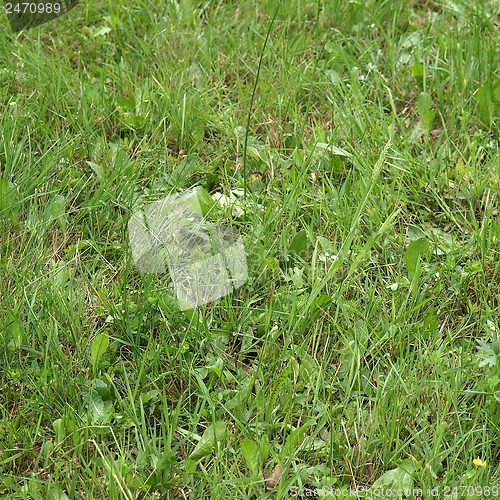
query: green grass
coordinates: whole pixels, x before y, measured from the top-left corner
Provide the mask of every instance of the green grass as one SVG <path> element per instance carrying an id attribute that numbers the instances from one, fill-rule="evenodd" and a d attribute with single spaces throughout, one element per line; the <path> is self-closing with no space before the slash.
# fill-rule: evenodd
<path id="1" fill-rule="evenodd" d="M 500 298 L 499 9 L 495 1 L 420 1 L 282 2 L 271 26 L 277 2 L 126 0 L 83 2 L 61 19 L 13 36 L 2 13 L 0 45 L 0 497 L 12 499 L 225 498 L 288 498 L 297 488 L 395 486 L 432 489 L 477 486 L 475 498 L 488 498 L 486 487 L 500 484 Z M 198 185 L 213 193 L 234 194 L 236 207 L 219 206 L 211 218 L 233 225 L 243 235 L 249 263 L 249 281 L 232 295 L 187 314 L 179 310 L 168 275 L 140 275 L 133 266 L 126 225 L 133 210 L 164 195 Z M 94 358 L 99 341 L 110 346 Z M 485 467 L 473 465 L 475 457 L 487 462 Z"/>

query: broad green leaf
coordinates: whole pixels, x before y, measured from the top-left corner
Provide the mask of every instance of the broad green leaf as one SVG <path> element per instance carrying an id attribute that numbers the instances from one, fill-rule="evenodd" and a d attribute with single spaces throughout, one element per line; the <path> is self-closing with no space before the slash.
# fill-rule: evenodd
<path id="1" fill-rule="evenodd" d="M 220 421 L 213 424 L 209 425 L 203 434 L 200 440 L 191 454 L 190 453 L 189 459 L 193 460 L 197 460 L 213 453 L 217 442 L 221 441 L 225 438 L 226 432 L 226 424 L 224 421 Z"/>
<path id="2" fill-rule="evenodd" d="M 431 96 L 427 93 L 423 92 L 419 95 L 417 103 L 417 110 L 420 116 L 423 116 L 426 112 L 430 110 L 432 106 L 432 100 Z"/>
<path id="3" fill-rule="evenodd" d="M 493 111 L 496 117 L 497 115 L 498 109 L 500 106 L 500 81 L 493 87 L 492 91 Z"/>
<path id="4" fill-rule="evenodd" d="M 94 379 L 93 382 L 93 391 L 97 392 L 101 398 L 104 402 L 112 402 L 112 395 L 107 385 L 103 380 L 99 379 Z"/>
<path id="5" fill-rule="evenodd" d="M 339 85 L 342 81 L 342 80 L 338 72 L 332 69 L 329 69 L 325 71 L 325 76 L 329 77 L 330 81 L 335 85 Z"/>
<path id="6" fill-rule="evenodd" d="M 103 178 L 103 170 L 101 166 L 91 161 L 90 161 L 85 162 L 89 165 L 95 174 L 98 181 L 101 181 Z"/>
<path id="7" fill-rule="evenodd" d="M 57 484 L 53 483 L 48 487 L 46 499 L 49 500 L 69 500 L 69 498 L 61 489 Z"/>
<path id="8" fill-rule="evenodd" d="M 243 457 L 244 457 L 246 464 L 252 476 L 257 476 L 259 472 L 260 466 L 260 452 L 258 444 L 254 441 L 250 439 L 243 439 L 240 444 Z"/>
<path id="9" fill-rule="evenodd" d="M 263 463 L 266 461 L 271 451 L 271 446 L 267 434 L 265 434 L 262 438 L 261 437 L 259 449 L 260 447 L 260 455 Z"/>
<path id="10" fill-rule="evenodd" d="M 209 193 L 205 188 L 198 186 L 196 189 L 196 194 L 202 213 L 202 215 L 206 215 L 214 206 L 215 202 Z"/>
<path id="11" fill-rule="evenodd" d="M 328 239 L 321 236 L 317 236 L 316 239 L 319 243 L 324 251 L 328 251 L 329 252 L 334 251 L 334 246 L 331 240 Z"/>
<path id="12" fill-rule="evenodd" d="M 92 424 L 97 425 L 102 425 L 107 423 L 112 419 L 113 403 L 111 393 L 105 382 L 99 379 L 95 379 L 91 382 L 91 386 L 88 391 L 85 398 L 87 404 L 87 408 Z"/>
<path id="13" fill-rule="evenodd" d="M 197 462 L 196 460 L 192 460 L 188 458 L 183 461 L 185 472 L 189 474 L 194 474 L 196 471 L 197 466 Z"/>
<path id="14" fill-rule="evenodd" d="M 424 132 L 428 133 L 432 128 L 435 118 L 435 112 L 432 110 L 428 110 L 428 111 L 424 113 L 421 117 L 421 127 Z"/>
<path id="15" fill-rule="evenodd" d="M 94 392 L 90 397 L 88 405 L 88 410 L 90 415 L 91 423 L 95 425 L 102 425 L 110 421 L 111 415 L 112 403 L 108 401 L 103 401 L 99 394 Z"/>
<path id="16" fill-rule="evenodd" d="M 235 135 L 239 140 L 243 141 L 245 137 L 246 133 L 246 129 L 245 128 L 241 126 L 236 126 L 233 131 Z"/>
<path id="17" fill-rule="evenodd" d="M 56 443 L 60 443 L 64 440 L 65 436 L 65 432 L 63 419 L 59 418 L 54 421 L 52 425 L 55 432 L 55 435 Z"/>
<path id="18" fill-rule="evenodd" d="M 420 116 L 421 122 L 420 121 L 421 128 L 424 132 L 428 133 L 431 129 L 435 119 L 435 113 L 432 109 L 432 99 L 430 95 L 426 92 L 422 92 L 419 96 L 417 103 L 417 109 Z"/>
<path id="19" fill-rule="evenodd" d="M 277 273 L 279 272 L 279 263 L 277 259 L 271 256 L 267 256 L 269 257 L 266 257 L 264 262 L 268 268 Z"/>
<path id="20" fill-rule="evenodd" d="M 17 349 L 21 347 L 23 340 L 23 330 L 21 324 L 17 318 L 11 313 L 10 316 L 11 321 L 9 323 L 7 329 L 8 334 L 10 335 L 11 339 L 9 343 L 13 348 Z"/>
<path id="21" fill-rule="evenodd" d="M 107 334 L 98 334 L 92 343 L 91 348 L 91 357 L 92 367 L 94 371 L 95 371 L 98 364 L 104 354 L 109 346 L 109 338 Z"/>
<path id="22" fill-rule="evenodd" d="M 404 492 L 405 490 L 410 491 L 413 489 L 414 482 L 411 474 L 415 471 L 415 466 L 411 460 L 405 460 L 400 466 L 387 472 L 374 482 L 371 487 L 371 491 L 379 490 L 379 491 L 391 489 L 392 490 Z M 400 500 L 405 497 L 401 495 L 393 496 L 394 500 Z M 374 496 L 378 500 L 386 497 Z"/>
<path id="23" fill-rule="evenodd" d="M 297 233 L 293 239 L 289 247 L 289 252 L 299 256 L 303 256 L 304 252 L 308 249 L 309 242 L 306 229 L 303 229 Z"/>
<path id="24" fill-rule="evenodd" d="M 298 428 L 292 430 L 285 441 L 282 451 L 285 457 L 291 457 L 296 451 L 299 447 L 303 445 L 304 441 L 307 439 L 305 435 L 306 430 L 313 424 L 310 422 L 305 424 Z"/>
<path id="25" fill-rule="evenodd" d="M 121 111 L 131 111 L 135 110 L 135 99 L 129 97 L 125 97 L 121 95 L 116 95 L 115 98 L 117 106 L 119 107 Z"/>
<path id="26" fill-rule="evenodd" d="M 368 343 L 370 336 L 365 321 L 361 319 L 356 321 L 354 328 L 354 336 L 355 344 L 361 355 L 363 355 Z"/>
<path id="27" fill-rule="evenodd" d="M 343 149 L 339 147 L 329 144 L 321 142 L 317 142 L 315 145 L 316 148 L 320 150 L 324 150 L 329 152 L 334 155 L 339 156 L 343 156 L 347 157 L 351 156 L 350 153 Z"/>
<path id="28" fill-rule="evenodd" d="M 311 320 L 316 320 L 319 315 L 323 315 L 328 305 L 331 301 L 331 296 L 325 294 L 321 294 L 315 298 L 311 306 L 310 313 L 309 313 Z"/>
<path id="29" fill-rule="evenodd" d="M 424 66 L 421 64 L 416 64 L 412 66 L 411 65 L 410 69 L 413 75 L 418 82 L 420 82 L 423 80 L 424 72 Z"/>
<path id="30" fill-rule="evenodd" d="M 45 212 L 48 218 L 56 220 L 60 227 L 64 233 L 66 229 L 66 217 L 65 212 L 66 200 L 64 196 L 60 195 L 56 195 L 51 201 L 48 205 Z"/>
<path id="31" fill-rule="evenodd" d="M 425 331 L 426 330 L 434 330 L 438 328 L 439 324 L 439 322 L 437 316 L 435 312 L 434 306 L 431 306 L 424 320 L 423 326 Z"/>
<path id="32" fill-rule="evenodd" d="M 15 186 L 10 182 L 6 179 L 0 177 L 0 218 L 5 216 L 10 218 L 11 222 L 16 223 L 18 219 L 18 205 L 17 192 Z"/>
<path id="33" fill-rule="evenodd" d="M 222 359 L 219 356 L 216 361 L 212 364 L 208 366 L 206 368 L 218 376 L 221 380 L 223 377 L 223 368 L 224 364 Z"/>
<path id="34" fill-rule="evenodd" d="M 494 111 L 494 105 L 492 97 L 491 87 L 488 81 L 483 87 L 479 88 L 476 98 L 477 98 L 478 107 L 480 116 L 485 125 L 489 127 L 491 123 Z"/>
<path id="35" fill-rule="evenodd" d="M 126 483 L 129 488 L 139 489 L 140 488 L 147 488 L 146 482 L 143 479 L 140 475 L 137 475 L 130 473 L 125 476 Z"/>
<path id="36" fill-rule="evenodd" d="M 403 257 L 405 263 L 409 274 L 412 275 L 415 271 L 419 257 L 423 254 L 427 252 L 429 247 L 429 241 L 425 238 L 420 238 L 420 239 L 413 241 L 408 247 Z"/>
<path id="37" fill-rule="evenodd" d="M 95 37 L 102 37 L 112 31 L 112 28 L 108 26 L 103 26 L 91 31 L 92 36 Z"/>
<path id="38" fill-rule="evenodd" d="M 71 269 L 66 262 L 62 261 L 57 262 L 54 260 L 50 260 L 50 280 L 54 288 L 58 289 L 62 289 L 65 287 L 71 276 Z"/>

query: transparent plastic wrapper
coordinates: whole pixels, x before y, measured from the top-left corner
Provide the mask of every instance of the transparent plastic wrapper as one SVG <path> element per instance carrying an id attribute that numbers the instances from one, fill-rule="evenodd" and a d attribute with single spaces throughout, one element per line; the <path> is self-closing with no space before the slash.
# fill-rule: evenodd
<path id="1" fill-rule="evenodd" d="M 67 12 L 77 4 L 79 0 L 28 0 L 20 1 L 4 0 L 7 15 L 13 31 L 18 32 L 39 25 L 56 18 Z"/>
<path id="2" fill-rule="evenodd" d="M 132 215 L 128 225 L 129 237 L 134 263 L 139 271 L 145 273 L 165 273 L 168 268 L 181 309 L 187 309 L 211 302 L 230 293 L 244 284 L 248 277 L 245 250 L 241 236 L 236 229 L 225 226 L 213 226 L 203 216 L 195 189 L 168 196 L 145 207 Z"/>

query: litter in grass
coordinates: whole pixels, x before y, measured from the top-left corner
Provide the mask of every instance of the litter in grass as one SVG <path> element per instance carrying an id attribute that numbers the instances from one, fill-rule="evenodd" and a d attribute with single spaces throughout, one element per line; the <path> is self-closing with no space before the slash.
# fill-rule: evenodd
<path id="1" fill-rule="evenodd" d="M 168 196 L 147 206 L 132 215 L 128 225 L 129 236 L 134 262 L 138 270 L 144 273 L 164 273 L 168 268 L 181 309 L 189 309 L 213 301 L 230 293 L 233 288 L 238 288 L 244 284 L 248 277 L 245 250 L 241 236 L 234 228 L 212 225 L 204 218 L 197 190 L 194 189 Z"/>

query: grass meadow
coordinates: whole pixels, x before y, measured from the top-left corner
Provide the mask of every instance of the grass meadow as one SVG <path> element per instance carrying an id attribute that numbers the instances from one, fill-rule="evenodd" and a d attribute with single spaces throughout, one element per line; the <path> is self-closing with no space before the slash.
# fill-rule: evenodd
<path id="1" fill-rule="evenodd" d="M 269 1 L 193 0 L 82 0 L 73 10 L 55 21 L 13 35 L 3 8 L 0 25 L 0 493 L 2 499 L 282 499 L 311 496 L 327 498 L 494 498 L 500 495 L 500 117 L 500 7 L 494 0 Z M 163 197 L 195 186 L 218 201 L 208 217 L 238 229 L 246 246 L 249 281 L 220 300 L 192 310 L 180 310 L 168 274 L 141 274 L 134 266 L 126 227 L 133 211 Z"/>

